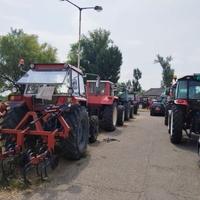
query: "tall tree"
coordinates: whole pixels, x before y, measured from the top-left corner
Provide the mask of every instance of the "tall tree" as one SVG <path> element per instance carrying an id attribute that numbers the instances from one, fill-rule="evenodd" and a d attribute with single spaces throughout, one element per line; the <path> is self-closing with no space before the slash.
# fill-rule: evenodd
<path id="1" fill-rule="evenodd" d="M 83 36 L 81 40 L 81 65 L 85 72 L 99 74 L 101 78 L 105 80 L 109 80 L 115 83 L 118 81 L 120 72 L 120 67 L 122 63 L 122 55 L 119 49 L 113 42 L 110 38 L 110 32 L 102 29 L 99 29 L 92 32 L 89 32 L 89 36 Z M 70 64 L 77 65 L 77 54 L 78 44 L 76 43 L 71 45 L 71 49 L 69 54 L 68 57 L 68 61 Z"/>
<path id="2" fill-rule="evenodd" d="M 174 76 L 174 69 L 171 68 L 171 64 L 170 62 L 174 59 L 170 56 L 168 56 L 165 58 L 163 57 L 158 54 L 156 57 L 156 60 L 155 58 L 154 63 L 159 63 L 161 66 L 163 71 L 162 72 L 162 76 L 161 87 L 170 87 Z"/>
<path id="3" fill-rule="evenodd" d="M 39 44 L 38 40 L 38 36 L 24 33 L 23 30 L 11 29 L 11 32 L 6 35 L 2 36 L 0 36 L 0 91 L 3 91 L 11 88 L 16 80 L 18 80 L 24 71 L 27 71 L 31 63 L 42 62 L 55 62 L 56 60 L 56 52 L 57 50 L 47 43 Z M 26 62 L 22 70 L 18 67 L 18 63 L 20 59 L 22 59 Z"/>
<path id="4" fill-rule="evenodd" d="M 137 68 L 133 70 L 133 78 L 132 82 L 133 92 L 140 92 L 141 90 L 142 89 L 140 84 L 139 81 L 142 77 L 142 72 Z"/>

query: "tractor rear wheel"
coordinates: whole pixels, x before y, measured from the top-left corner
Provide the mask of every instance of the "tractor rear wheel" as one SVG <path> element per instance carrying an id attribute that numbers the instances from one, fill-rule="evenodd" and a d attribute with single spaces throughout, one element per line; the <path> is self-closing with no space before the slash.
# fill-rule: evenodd
<path id="1" fill-rule="evenodd" d="M 182 138 L 183 121 L 183 114 L 181 110 L 181 109 L 176 106 L 175 105 L 172 109 L 172 110 L 170 118 L 171 119 L 170 122 L 170 139 L 173 144 L 179 144 L 181 142 Z"/>
<path id="2" fill-rule="evenodd" d="M 134 114 L 137 115 L 138 110 L 138 106 L 136 104 L 134 107 Z"/>
<path id="3" fill-rule="evenodd" d="M 127 103 L 125 106 L 125 121 L 129 121 L 130 117 L 130 111 L 131 107 L 130 103 Z"/>
<path id="4" fill-rule="evenodd" d="M 132 105 L 130 105 L 130 119 L 133 119 L 134 115 L 134 106 Z"/>
<path id="5" fill-rule="evenodd" d="M 117 121 L 117 123 L 119 126 L 123 126 L 124 122 L 125 113 L 124 106 L 120 105 L 118 107 Z"/>
<path id="6" fill-rule="evenodd" d="M 89 131 L 90 129 L 89 134 L 89 142 L 92 143 L 96 142 L 97 140 L 97 139 L 99 132 L 99 123 L 98 116 L 94 115 L 92 115 L 89 120 L 89 127 L 90 127 Z"/>
<path id="7" fill-rule="evenodd" d="M 88 114 L 85 107 L 82 107 L 77 105 L 72 107 L 70 111 L 70 112 L 65 113 L 63 117 L 71 128 L 68 138 L 61 140 L 61 147 L 63 154 L 64 152 L 64 157 L 65 157 L 72 160 L 78 160 L 82 157 L 83 157 L 86 152 L 87 148 L 89 133 L 89 123 Z"/>
<path id="8" fill-rule="evenodd" d="M 114 104 L 110 106 L 106 106 L 103 112 L 102 125 L 103 129 L 107 131 L 114 131 L 116 127 L 117 121 L 117 105 L 116 103 L 112 103 Z"/>

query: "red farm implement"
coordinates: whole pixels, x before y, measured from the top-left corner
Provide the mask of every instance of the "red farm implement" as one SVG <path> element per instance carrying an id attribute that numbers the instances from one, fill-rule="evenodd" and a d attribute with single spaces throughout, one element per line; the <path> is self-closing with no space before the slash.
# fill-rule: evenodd
<path id="1" fill-rule="evenodd" d="M 8 181 L 10 175 L 15 168 L 19 169 L 25 182 L 28 183 L 27 174 L 32 168 L 36 168 L 37 175 L 43 178 L 47 175 L 47 168 L 49 165 L 53 169 L 57 166 L 58 162 L 57 149 L 64 157 L 75 160 L 80 159 L 85 153 L 87 148 L 88 140 L 94 141 L 93 133 L 98 130 L 94 124 L 90 125 L 87 109 L 87 100 L 85 96 L 83 77 L 81 70 L 66 64 L 35 64 L 16 84 L 22 94 L 17 93 L 10 95 L 7 104 L 1 103 L 1 111 L 3 115 L 0 120 L 1 129 L 0 130 L 0 158 L 1 164 L 2 180 Z"/>

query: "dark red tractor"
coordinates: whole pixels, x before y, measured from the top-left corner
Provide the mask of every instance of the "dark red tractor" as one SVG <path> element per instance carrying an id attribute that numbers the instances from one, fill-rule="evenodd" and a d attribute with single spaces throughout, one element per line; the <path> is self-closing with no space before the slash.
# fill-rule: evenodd
<path id="1" fill-rule="evenodd" d="M 97 87 L 97 82 L 93 80 L 88 80 L 86 84 L 86 90 L 88 102 L 88 108 L 90 115 L 96 115 L 98 116 L 101 128 L 102 128 L 107 131 L 114 131 L 115 129 L 117 124 L 119 125 L 123 125 L 124 121 L 125 114 L 124 110 L 124 106 L 118 105 L 119 101 L 118 102 L 118 97 L 114 96 L 114 85 L 112 82 L 108 81 L 100 81 Z"/>
<path id="2" fill-rule="evenodd" d="M 42 177 L 47 176 L 46 170 L 49 165 L 54 169 L 58 163 L 58 157 L 56 153 L 58 151 L 65 157 L 69 159 L 76 160 L 80 159 L 86 152 L 88 140 L 94 141 L 95 136 L 93 135 L 99 129 L 94 126 L 89 124 L 89 118 L 87 110 L 87 100 L 85 94 L 85 90 L 82 71 L 77 68 L 67 64 L 34 64 L 30 70 L 20 78 L 16 85 L 21 92 L 17 92 L 9 96 L 7 104 L 2 103 L 0 107 L 0 112 L 3 113 L 0 120 L 0 155 L 2 179 L 8 180 L 9 172 L 18 167 L 23 176 L 25 182 L 28 183 L 26 174 L 35 166 L 38 175 Z M 17 167 L 12 167 L 17 165 Z"/>

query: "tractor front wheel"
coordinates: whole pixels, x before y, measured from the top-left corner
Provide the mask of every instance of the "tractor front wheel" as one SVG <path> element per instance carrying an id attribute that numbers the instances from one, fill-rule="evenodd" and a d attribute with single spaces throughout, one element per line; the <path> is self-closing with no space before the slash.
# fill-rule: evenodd
<path id="1" fill-rule="evenodd" d="M 64 114 L 64 118 L 70 127 L 71 129 L 68 138 L 61 140 L 61 148 L 65 157 L 69 159 L 75 160 L 79 160 L 82 156 L 83 157 L 86 152 L 87 148 L 89 133 L 89 123 L 88 114 L 85 107 L 77 106 L 73 106 L 70 111 Z"/>
<path id="2" fill-rule="evenodd" d="M 181 142 L 182 138 L 183 119 L 183 114 L 180 108 L 179 108 L 175 106 L 174 106 L 171 113 L 170 120 L 171 118 L 170 123 L 170 139 L 173 144 L 179 144 Z"/>
<path id="3" fill-rule="evenodd" d="M 97 141 L 97 139 L 99 132 L 99 123 L 98 116 L 94 115 L 92 115 L 89 120 L 90 131 L 89 132 L 89 142 L 92 143 L 93 143 Z"/>

